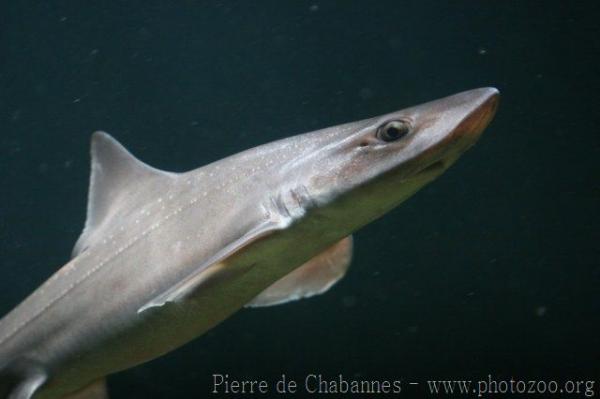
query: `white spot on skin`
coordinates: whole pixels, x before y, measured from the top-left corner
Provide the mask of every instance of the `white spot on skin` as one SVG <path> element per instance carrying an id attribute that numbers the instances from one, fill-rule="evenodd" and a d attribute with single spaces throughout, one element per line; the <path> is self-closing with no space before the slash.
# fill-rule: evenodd
<path id="1" fill-rule="evenodd" d="M 183 245 L 181 241 L 177 241 L 171 245 L 171 250 L 174 252 L 181 252 Z"/>

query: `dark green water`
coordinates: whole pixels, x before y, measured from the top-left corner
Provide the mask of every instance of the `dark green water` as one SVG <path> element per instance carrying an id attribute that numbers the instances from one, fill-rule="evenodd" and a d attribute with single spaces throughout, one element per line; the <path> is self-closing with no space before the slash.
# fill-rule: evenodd
<path id="1" fill-rule="evenodd" d="M 6 1 L 0 9 L 0 314 L 6 313 L 66 261 L 84 223 L 87 193 L 89 136 L 96 129 L 107 130 L 144 161 L 161 169 L 184 171 L 274 139 L 384 113 L 471 88 L 493 85 L 503 93 L 499 113 L 478 144 L 441 178 L 382 219 L 356 233 L 354 262 L 347 277 L 324 296 L 279 307 L 242 311 L 206 335 L 155 362 L 115 375 L 109 385 L 113 398 L 209 397 L 213 372 L 273 382 L 283 373 L 301 381 L 309 373 L 367 379 L 396 379 L 423 383 L 431 379 L 532 379 L 585 380 L 598 377 L 600 361 L 599 170 L 598 93 L 599 7 L 583 2 L 491 2 L 315 1 L 157 2 L 60 2 Z M 403 386 L 404 392 L 425 394 L 425 388 Z"/>

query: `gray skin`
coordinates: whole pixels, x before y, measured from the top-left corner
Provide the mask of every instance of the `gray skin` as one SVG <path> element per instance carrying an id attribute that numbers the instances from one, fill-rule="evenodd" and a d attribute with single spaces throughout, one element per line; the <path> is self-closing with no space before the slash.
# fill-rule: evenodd
<path id="1" fill-rule="evenodd" d="M 75 248 L 74 258 L 0 321 L 0 376 L 5 375 L 5 393 L 0 386 L 0 397 L 53 399 L 62 397 L 108 375 L 162 355 L 199 336 L 244 306 L 275 282 L 364 225 L 388 212 L 442 173 L 475 141 L 494 115 L 498 98 L 497 89 L 481 88 L 370 119 L 328 128 L 262 145 L 189 172 L 177 174 L 156 170 L 138 161 L 105 132 L 92 135 L 92 174 L 86 227 Z M 409 126 L 408 134 L 394 141 L 385 141 L 382 127 L 393 120 Z"/>

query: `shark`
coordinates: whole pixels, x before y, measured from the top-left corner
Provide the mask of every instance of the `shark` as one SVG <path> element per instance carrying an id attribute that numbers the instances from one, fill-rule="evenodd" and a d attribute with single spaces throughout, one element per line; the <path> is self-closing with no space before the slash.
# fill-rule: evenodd
<path id="1" fill-rule="evenodd" d="M 264 144 L 185 173 L 164 172 L 141 162 L 106 132 L 94 132 L 91 141 L 91 172 L 86 224 L 69 261 L 0 321 L 0 399 L 87 399 L 108 397 L 105 380 L 108 375 L 154 359 L 198 337 L 242 308 L 271 306 L 324 293 L 346 274 L 352 257 L 352 232 L 390 211 L 447 170 L 478 139 L 495 114 L 499 99 L 499 90 L 490 87 L 471 90 L 376 117 L 306 133 Z"/>

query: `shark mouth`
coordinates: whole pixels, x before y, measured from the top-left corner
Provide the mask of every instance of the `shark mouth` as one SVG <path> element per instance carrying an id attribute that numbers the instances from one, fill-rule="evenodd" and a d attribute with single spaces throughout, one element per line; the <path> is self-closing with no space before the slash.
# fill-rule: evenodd
<path id="1" fill-rule="evenodd" d="M 419 170 L 414 176 L 420 176 L 432 174 L 437 174 L 443 172 L 449 165 L 446 161 L 445 159 L 440 159 Z"/>

